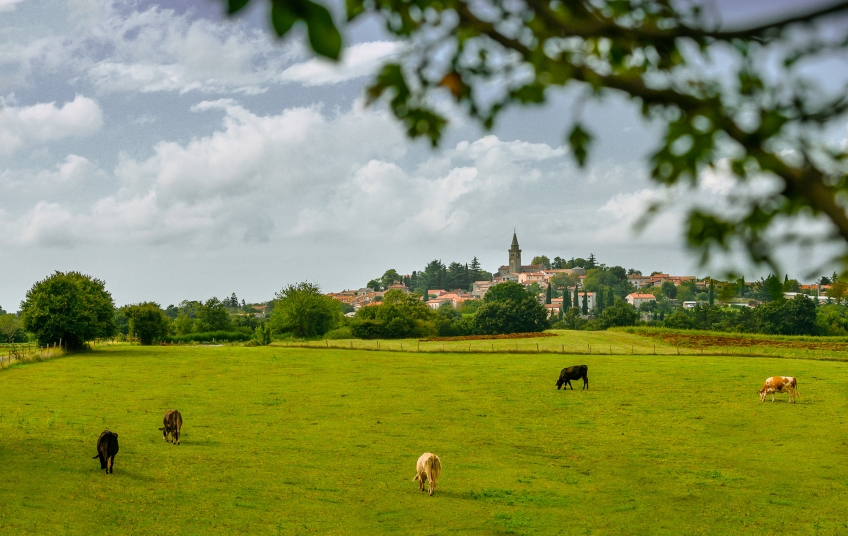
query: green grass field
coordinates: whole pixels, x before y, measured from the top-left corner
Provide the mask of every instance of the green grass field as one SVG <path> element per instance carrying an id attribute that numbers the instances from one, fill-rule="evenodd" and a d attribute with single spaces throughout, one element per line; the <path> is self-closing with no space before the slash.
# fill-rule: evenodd
<path id="1" fill-rule="evenodd" d="M 183 533 L 352 534 L 845 534 L 848 530 L 848 428 L 848 363 L 811 360 L 687 355 L 589 355 L 383 352 L 334 349 L 288 348 L 103 346 L 94 351 L 44 362 L 12 366 L 0 373 L 0 525 L 1 534 Z M 796 375 L 802 396 L 798 404 L 759 402 L 756 392 L 769 375 Z M 440 454 L 444 470 L 434 498 L 417 492 L 415 461 L 424 450 Z M 104 476 L 94 455 L 97 436 L 106 427 L 118 433 L 121 447 L 113 475 Z M 557 391 L 554 384 L 562 366 L 588 363 L 591 390 Z M 185 420 L 181 447 L 164 443 L 157 429 L 167 408 L 179 408 Z M 621 333 L 595 344 L 622 342 L 637 335 Z"/>

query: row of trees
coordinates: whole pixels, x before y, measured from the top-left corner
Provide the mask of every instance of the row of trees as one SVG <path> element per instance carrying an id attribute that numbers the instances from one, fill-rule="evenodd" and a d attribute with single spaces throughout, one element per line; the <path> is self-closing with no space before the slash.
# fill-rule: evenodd
<path id="1" fill-rule="evenodd" d="M 180 336 L 194 333 L 229 332 L 253 333 L 258 323 L 253 314 L 231 314 L 228 309 L 244 308 L 247 304 L 239 303 L 234 293 L 222 302 L 215 297 L 204 302 L 184 301 L 178 307 L 170 306 L 165 311 L 156 302 L 144 302 L 116 308 L 114 302 L 103 281 L 78 272 L 57 272 L 34 284 L 27 293 L 18 315 L 0 314 L 0 327 L 8 326 L 10 342 L 24 331 L 30 334 L 43 346 L 58 344 L 70 350 L 79 350 L 92 340 L 124 335 L 136 338 L 143 344 L 150 344 L 173 335 Z"/>
<path id="2" fill-rule="evenodd" d="M 216 298 L 204 301 L 185 301 L 164 311 L 155 301 L 132 304 L 116 309 L 110 294 L 102 281 L 77 272 L 57 272 L 32 286 L 17 316 L 0 311 L 0 333 L 11 342 L 24 331 L 32 334 L 41 345 L 59 344 L 71 350 L 83 348 L 88 341 L 124 333 L 146 344 L 188 334 L 232 331 L 252 336 L 258 344 L 269 344 L 272 334 L 301 338 L 328 337 L 397 338 L 526 332 L 542 331 L 551 326 L 545 307 L 540 304 L 537 296 L 520 284 L 510 282 L 492 286 L 482 301 L 468 302 L 456 311 L 447 305 L 435 311 L 427 307 L 420 294 L 393 290 L 386 292 L 380 305 L 363 307 L 351 318 L 344 317 L 342 303 L 323 294 L 318 286 L 305 282 L 283 288 L 266 310 L 272 311 L 267 319 L 257 319 L 253 313 L 228 312 L 228 305 Z M 783 299 L 783 283 L 771 276 L 758 285 L 771 293 L 766 303 L 754 309 L 722 307 L 711 304 L 698 304 L 693 309 L 671 308 L 666 298 L 642 306 L 642 312 L 653 312 L 656 325 L 681 329 L 697 329 L 790 335 L 848 335 L 848 306 L 836 303 L 819 306 L 817 301 L 802 295 L 789 300 Z M 564 289 L 564 302 L 552 327 L 575 329 L 601 329 L 637 324 L 639 313 L 622 300 L 619 294 L 627 291 L 626 275 L 620 267 L 591 269 L 584 282 L 587 290 L 598 292 L 593 318 L 587 321 L 588 309 L 586 297 Z M 547 298 L 549 303 L 554 290 L 551 284 Z M 681 284 L 680 294 L 692 291 Z"/>
<path id="3" fill-rule="evenodd" d="M 401 275 L 394 269 L 387 270 L 382 277 L 370 280 L 366 286 L 377 291 L 386 291 L 392 284 L 399 283 L 421 294 L 428 289 L 459 289 L 470 290 L 473 282 L 482 280 L 491 281 L 492 274 L 483 270 L 478 260 L 475 256 L 470 263 L 451 262 L 447 266 L 437 259 L 429 262 L 422 271 L 414 271 L 409 275 Z"/>

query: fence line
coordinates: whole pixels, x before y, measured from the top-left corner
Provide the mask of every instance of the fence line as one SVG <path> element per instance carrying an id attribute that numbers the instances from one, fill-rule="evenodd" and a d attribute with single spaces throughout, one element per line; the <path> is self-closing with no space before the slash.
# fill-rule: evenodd
<path id="1" fill-rule="evenodd" d="M 0 348 L 0 369 L 7 368 L 14 364 L 48 359 L 64 355 L 64 350 L 59 346 L 40 347 L 37 343 L 26 343 L 16 344 L 8 344 Z"/>
<path id="2" fill-rule="evenodd" d="M 490 341 L 450 341 L 446 343 L 442 341 L 399 341 L 395 343 L 385 340 L 380 341 L 348 340 L 335 343 L 329 340 L 306 342 L 285 342 L 282 346 L 291 348 L 420 353 L 512 354 L 611 355 L 706 356 L 753 357 L 806 359 L 829 361 L 848 361 L 848 354 L 833 351 L 831 356 L 824 356 L 823 352 L 797 349 L 795 353 L 779 348 L 759 347 L 741 348 L 703 347 L 692 347 L 644 345 L 637 349 L 634 345 L 623 345 L 617 346 L 606 344 L 600 345 L 568 346 L 564 344 L 546 345 L 536 342 L 521 344 L 498 346 Z"/>

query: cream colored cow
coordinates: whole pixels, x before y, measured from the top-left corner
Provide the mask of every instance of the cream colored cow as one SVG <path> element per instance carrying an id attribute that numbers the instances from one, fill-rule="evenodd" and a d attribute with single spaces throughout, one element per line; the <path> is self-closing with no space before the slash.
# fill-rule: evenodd
<path id="1" fill-rule="evenodd" d="M 421 455 L 417 461 L 416 468 L 417 475 L 412 479 L 419 482 L 419 490 L 424 491 L 425 482 L 429 482 L 429 496 L 434 495 L 437 481 L 441 471 L 441 465 L 440 458 L 432 453 L 426 452 Z"/>

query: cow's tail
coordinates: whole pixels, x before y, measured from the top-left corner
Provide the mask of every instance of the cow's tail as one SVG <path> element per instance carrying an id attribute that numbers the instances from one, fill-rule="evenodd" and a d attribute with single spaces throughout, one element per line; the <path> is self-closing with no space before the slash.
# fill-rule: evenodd
<path id="1" fill-rule="evenodd" d="M 166 429 L 164 427 L 160 427 L 159 429 L 158 427 L 158 430 L 163 431 Z"/>
<path id="2" fill-rule="evenodd" d="M 100 457 L 100 456 L 99 452 L 97 455 L 93 456 L 93 458 L 91 459 L 96 459 Z"/>

